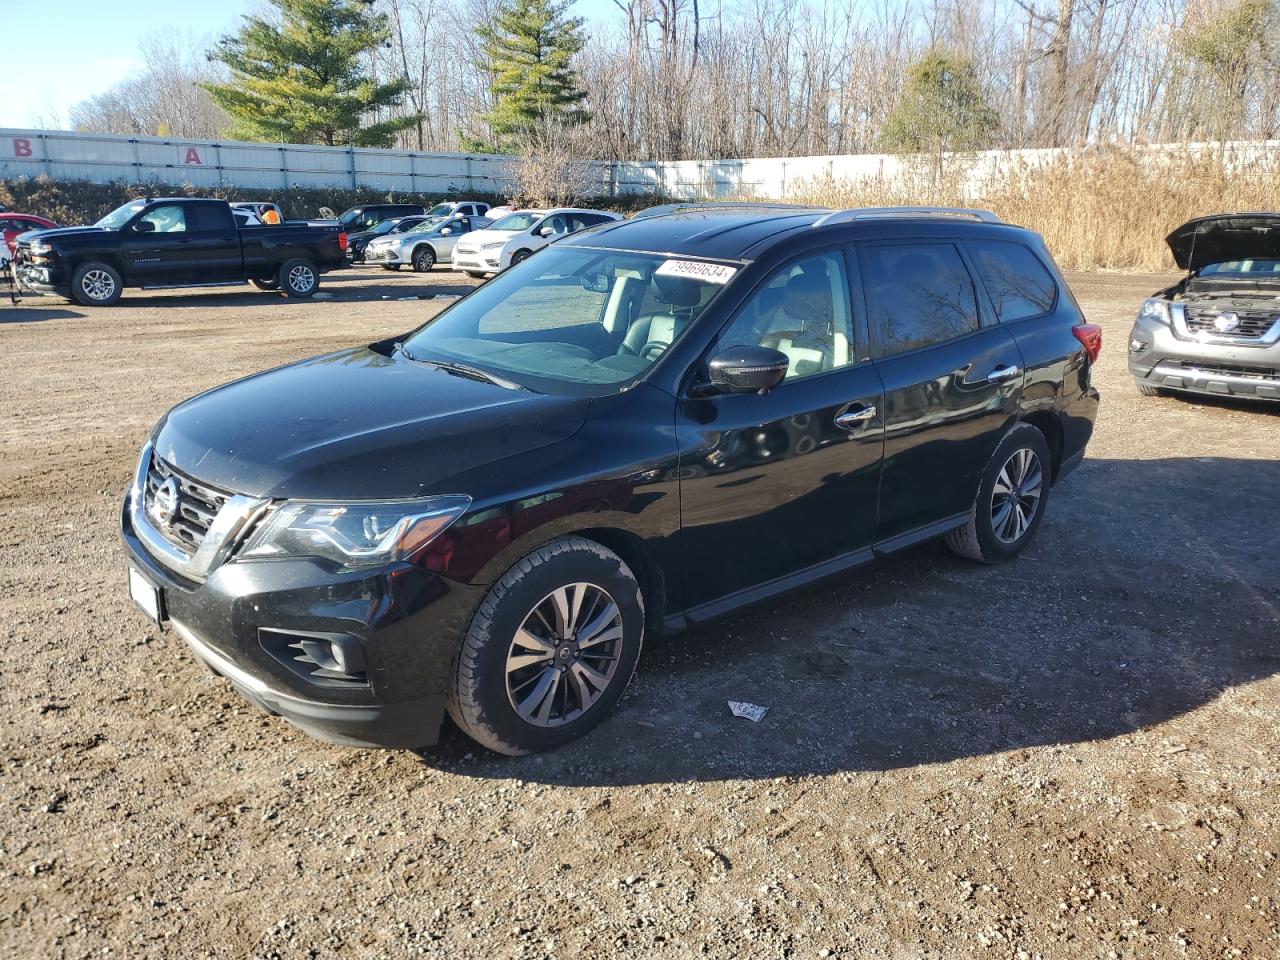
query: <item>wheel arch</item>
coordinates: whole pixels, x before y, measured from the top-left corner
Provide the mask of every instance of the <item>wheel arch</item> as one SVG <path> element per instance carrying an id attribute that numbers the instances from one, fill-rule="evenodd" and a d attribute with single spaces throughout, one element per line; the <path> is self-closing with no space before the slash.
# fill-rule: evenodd
<path id="1" fill-rule="evenodd" d="M 430 249 L 434 260 L 438 262 L 439 258 L 438 252 L 429 241 L 421 241 L 414 245 L 411 251 L 409 260 L 411 264 L 418 252 L 424 248 Z"/>
<path id="2" fill-rule="evenodd" d="M 634 532 L 617 527 L 587 527 L 572 534 L 597 543 L 618 555 L 633 573 L 639 584 L 646 612 L 646 622 L 649 633 L 660 629 L 666 607 L 666 585 L 663 571 L 643 539 Z"/>
<path id="3" fill-rule="evenodd" d="M 1020 422 L 1036 427 L 1044 436 L 1050 451 L 1051 461 L 1051 482 L 1056 482 L 1061 468 L 1064 444 L 1064 431 L 1057 412 L 1048 410 L 1041 410 L 1028 413 L 1020 418 Z"/>

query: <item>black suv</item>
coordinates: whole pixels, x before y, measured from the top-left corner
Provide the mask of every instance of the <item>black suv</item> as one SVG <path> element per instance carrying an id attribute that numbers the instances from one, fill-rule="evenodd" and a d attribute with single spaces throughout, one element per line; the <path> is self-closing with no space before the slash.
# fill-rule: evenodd
<path id="1" fill-rule="evenodd" d="M 634 672 L 645 633 L 677 631 L 935 537 L 975 561 L 1006 561 L 1030 543 L 1043 519 L 1052 485 L 1081 461 L 1099 408 L 1090 373 L 1101 343 L 1099 328 L 1086 323 L 1039 237 L 979 211 L 671 207 L 576 234 L 516 265 L 404 336 L 296 363 L 206 392 L 168 412 L 144 448 L 121 517 L 133 598 L 154 620 L 169 621 L 199 657 L 253 701 L 318 736 L 347 743 L 416 747 L 434 743 L 445 709 L 467 734 L 493 750 L 516 755 L 568 742 L 606 717 Z"/>

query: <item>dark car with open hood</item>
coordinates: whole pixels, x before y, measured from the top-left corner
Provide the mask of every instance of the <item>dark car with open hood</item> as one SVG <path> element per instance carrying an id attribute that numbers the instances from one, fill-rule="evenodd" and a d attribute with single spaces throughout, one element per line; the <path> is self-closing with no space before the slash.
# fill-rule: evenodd
<path id="1" fill-rule="evenodd" d="M 465 734 L 508 755 L 555 747 L 583 734 L 610 713 L 635 670 L 646 635 L 677 632 L 935 537 L 977 562 L 1012 560 L 1037 536 L 1055 484 L 1082 460 L 1100 401 L 1091 380 L 1101 332 L 1085 320 L 1039 236 L 980 211 L 917 208 L 845 211 L 729 204 L 672 206 L 574 234 L 520 262 L 406 335 L 298 362 L 215 388 L 166 413 L 143 448 L 121 515 L 131 597 L 152 620 L 171 625 L 198 657 L 252 701 L 326 740 L 393 748 L 434 744 L 446 710 Z"/>
<path id="2" fill-rule="evenodd" d="M 1154 294 L 1143 303 L 1130 335 L 1128 348 L 1129 368 L 1141 393 L 1152 396 L 1167 391 L 1280 401 L 1280 213 L 1244 213 L 1214 215 L 1189 221 L 1172 232 L 1166 239 L 1178 267 L 1188 272 L 1179 282 Z"/>

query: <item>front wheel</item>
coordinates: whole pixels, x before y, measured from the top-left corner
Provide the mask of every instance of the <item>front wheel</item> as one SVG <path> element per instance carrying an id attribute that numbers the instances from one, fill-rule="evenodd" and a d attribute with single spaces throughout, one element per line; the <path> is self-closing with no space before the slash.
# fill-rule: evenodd
<path id="1" fill-rule="evenodd" d="M 317 291 L 319 282 L 319 275 L 315 267 L 306 260 L 294 259 L 283 264 L 277 276 L 277 283 L 285 295 L 290 298 L 309 298 Z"/>
<path id="2" fill-rule="evenodd" d="M 513 253 L 510 262 L 509 266 L 514 266 L 519 263 L 522 262 L 532 255 L 532 251 L 521 249 Z"/>
<path id="3" fill-rule="evenodd" d="M 436 262 L 436 257 L 433 249 L 428 246 L 424 246 L 415 250 L 412 257 L 412 266 L 415 272 L 429 272 L 434 266 Z"/>
<path id="4" fill-rule="evenodd" d="M 1135 381 L 1135 387 L 1141 395 L 1150 397 L 1163 396 L 1163 391 L 1159 388 L 1140 381 Z"/>
<path id="5" fill-rule="evenodd" d="M 116 304 L 121 298 L 123 287 L 122 279 L 118 271 L 110 265 L 99 262 L 88 262 L 74 269 L 69 294 L 76 303 L 85 306 L 103 306 Z"/>
<path id="6" fill-rule="evenodd" d="M 1047 443 L 1041 431 L 1030 424 L 1022 423 L 1014 427 L 1000 443 L 982 476 L 976 499 L 967 523 L 948 535 L 947 543 L 954 552 L 969 559 L 987 563 L 996 563 L 1011 559 L 1023 550 L 1034 538 L 1043 519 L 1050 492 L 1051 462 Z"/>
<path id="7" fill-rule="evenodd" d="M 636 668 L 646 621 L 643 602 L 635 576 L 620 557 L 597 543 L 578 537 L 567 537 L 549 543 L 518 561 L 490 590 L 478 606 L 457 655 L 448 706 L 452 718 L 472 739 L 501 754 L 518 756 L 559 746 L 578 738 L 601 722 L 616 704 Z"/>
<path id="8" fill-rule="evenodd" d="M 468 277 L 475 279 L 483 279 L 488 275 L 484 272 L 467 270 L 465 273 Z"/>
<path id="9" fill-rule="evenodd" d="M 388 263 L 386 264 L 382 264 L 383 269 L 389 271 L 398 271 L 402 265 L 398 263 Z"/>

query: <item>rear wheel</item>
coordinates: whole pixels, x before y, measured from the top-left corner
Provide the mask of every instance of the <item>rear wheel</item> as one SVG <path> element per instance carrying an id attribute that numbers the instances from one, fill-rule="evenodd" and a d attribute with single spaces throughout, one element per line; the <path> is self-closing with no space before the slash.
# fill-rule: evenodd
<path id="1" fill-rule="evenodd" d="M 308 261 L 301 259 L 292 259 L 282 265 L 277 277 L 277 283 L 284 294 L 291 298 L 309 298 L 317 291 L 319 282 L 319 275 L 315 267 Z"/>
<path id="2" fill-rule="evenodd" d="M 1016 425 L 1001 441 L 982 476 L 975 502 L 966 525 L 948 534 L 947 543 L 954 552 L 969 559 L 987 563 L 996 563 L 1011 559 L 1023 550 L 1034 538 L 1042 521 L 1050 492 L 1051 459 L 1044 435 L 1034 426 L 1024 423 Z"/>
<path id="3" fill-rule="evenodd" d="M 99 262 L 88 262 L 74 269 L 69 293 L 74 301 L 85 306 L 115 305 L 119 300 L 122 294 L 123 285 L 121 276 L 112 266 Z"/>
<path id="4" fill-rule="evenodd" d="M 429 272 L 434 266 L 436 262 L 436 258 L 434 250 L 429 246 L 425 245 L 414 250 L 412 258 L 412 265 L 415 272 Z"/>
<path id="5" fill-rule="evenodd" d="M 250 283 L 260 290 L 265 291 L 277 291 L 280 287 L 279 277 L 265 280 L 259 279 L 250 279 Z"/>
<path id="6" fill-rule="evenodd" d="M 645 621 L 643 603 L 635 576 L 617 555 L 591 540 L 569 536 L 546 545 L 521 559 L 494 585 L 478 607 L 458 653 L 448 707 L 452 718 L 469 736 L 490 749 L 509 755 L 521 755 L 562 745 L 586 733 L 607 716 L 622 694 L 638 662 Z"/>

